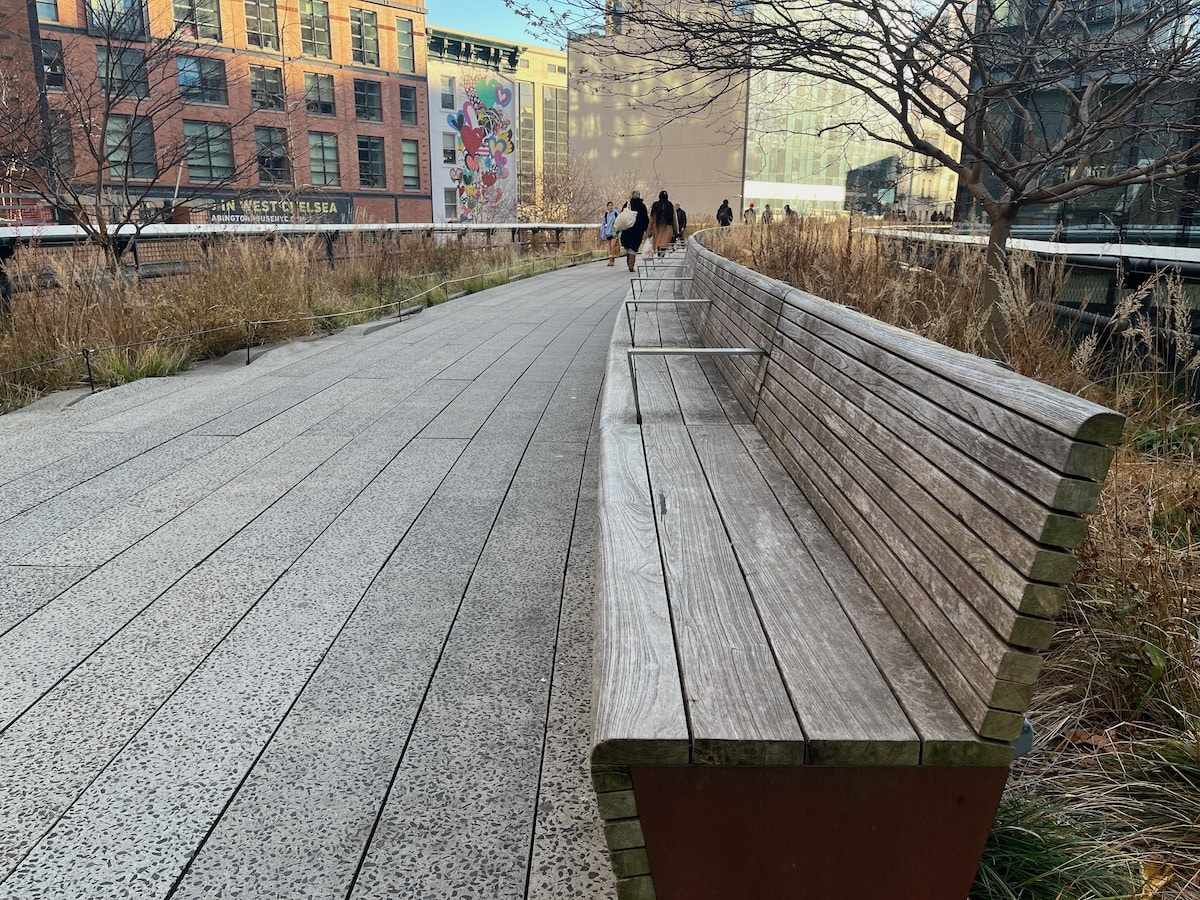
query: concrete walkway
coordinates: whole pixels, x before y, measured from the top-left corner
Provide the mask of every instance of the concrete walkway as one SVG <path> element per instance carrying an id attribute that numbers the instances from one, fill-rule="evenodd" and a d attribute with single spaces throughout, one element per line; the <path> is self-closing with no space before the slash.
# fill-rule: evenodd
<path id="1" fill-rule="evenodd" d="M 187 898 L 602 898 L 613 890 L 586 771 L 597 464 L 593 427 L 614 312 L 630 286 L 625 274 L 600 263 L 523 281 L 451 302 L 395 325 L 277 348 L 245 367 L 236 358 L 171 379 L 147 380 L 66 403 L 62 395 L 0 419 L 0 898 Z"/>

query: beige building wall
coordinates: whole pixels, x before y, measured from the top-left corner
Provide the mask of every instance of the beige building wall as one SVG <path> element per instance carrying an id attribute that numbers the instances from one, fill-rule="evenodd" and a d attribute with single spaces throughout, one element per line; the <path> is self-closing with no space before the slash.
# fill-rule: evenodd
<path id="1" fill-rule="evenodd" d="M 620 35 L 584 35 L 569 41 L 568 62 L 571 78 L 571 154 L 575 164 L 588 166 L 597 186 L 610 192 L 618 207 L 633 187 L 652 200 L 664 188 L 687 212 L 693 221 L 702 216 L 713 218 L 723 199 L 738 209 L 743 182 L 746 111 L 746 85 L 694 85 L 695 73 L 644 71 L 646 42 Z M 672 94 L 670 104 L 663 101 L 664 92 Z"/>
<path id="2" fill-rule="evenodd" d="M 569 132 L 568 61 L 566 52 L 537 45 L 520 45 L 520 59 L 514 77 L 517 83 L 517 131 L 520 148 L 518 179 L 518 216 L 521 221 L 546 221 L 553 205 L 549 202 L 557 184 L 565 178 L 569 168 Z"/>

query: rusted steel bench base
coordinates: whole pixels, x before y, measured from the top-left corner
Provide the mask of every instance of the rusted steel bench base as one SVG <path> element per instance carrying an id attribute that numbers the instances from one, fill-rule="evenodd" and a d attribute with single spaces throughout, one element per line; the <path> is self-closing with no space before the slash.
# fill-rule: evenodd
<path id="1" fill-rule="evenodd" d="M 887 898 L 891 900 L 963 900 L 969 892 L 1008 773 L 1002 767 L 769 767 L 633 766 L 631 774 L 657 900 L 700 900 L 704 898 Z"/>

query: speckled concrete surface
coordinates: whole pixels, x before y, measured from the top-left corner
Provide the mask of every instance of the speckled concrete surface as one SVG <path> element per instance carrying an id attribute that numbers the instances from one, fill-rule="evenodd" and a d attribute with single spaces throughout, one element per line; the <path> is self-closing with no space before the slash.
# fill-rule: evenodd
<path id="1" fill-rule="evenodd" d="M 586 773 L 595 502 L 594 416 L 612 318 L 629 285 L 601 263 L 468 296 L 397 324 L 276 348 L 244 367 L 235 355 L 177 378 L 148 381 L 95 395 L 72 392 L 0 420 L 0 862 L 0 898 L 442 898 L 610 898 L 614 891 Z"/>

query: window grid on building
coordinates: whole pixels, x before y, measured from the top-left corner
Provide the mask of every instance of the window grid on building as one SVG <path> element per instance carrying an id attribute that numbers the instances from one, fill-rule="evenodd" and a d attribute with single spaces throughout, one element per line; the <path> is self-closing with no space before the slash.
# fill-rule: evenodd
<path id="1" fill-rule="evenodd" d="M 251 46 L 267 49 L 279 49 L 278 25 L 278 16 L 275 0 L 245 0 L 244 6 L 246 23 L 247 43 Z"/>
<path id="2" fill-rule="evenodd" d="M 453 165 L 457 160 L 458 140 L 457 135 L 452 132 L 443 132 L 442 137 L 442 155 L 443 163 Z"/>
<path id="3" fill-rule="evenodd" d="M 382 99 L 382 84 L 376 81 L 355 79 L 354 84 L 355 110 L 356 118 L 362 121 L 382 121 L 383 116 Z"/>
<path id="4" fill-rule="evenodd" d="M 219 0 L 173 0 L 173 7 L 175 26 L 184 37 L 221 41 L 221 33 Z"/>
<path id="5" fill-rule="evenodd" d="M 447 110 L 451 110 L 455 109 L 456 80 L 453 76 L 443 76 L 441 80 L 440 103 L 441 108 Z"/>
<path id="6" fill-rule="evenodd" d="M 232 178 L 234 170 L 231 130 L 229 125 L 215 122 L 184 120 L 184 137 L 187 156 L 187 170 L 189 180 L 211 182 Z"/>
<path id="7" fill-rule="evenodd" d="M 349 14 L 352 60 L 365 65 L 378 66 L 380 61 L 377 16 L 376 12 L 350 8 Z"/>
<path id="8" fill-rule="evenodd" d="M 337 137 L 334 133 L 309 132 L 308 137 L 311 178 L 313 186 L 340 186 L 340 173 L 338 156 Z"/>
<path id="9" fill-rule="evenodd" d="M 332 74 L 312 73 L 305 73 L 304 80 L 307 112 L 313 115 L 328 116 L 335 116 L 334 80 Z"/>
<path id="10" fill-rule="evenodd" d="M 564 88 L 543 86 L 543 131 L 542 135 L 543 153 L 543 171 L 565 173 L 568 160 L 568 91 Z"/>
<path id="11" fill-rule="evenodd" d="M 291 178 L 290 158 L 288 153 L 286 129 L 277 127 L 256 126 L 254 130 L 259 180 L 261 184 L 277 184 L 288 183 Z"/>
<path id="12" fill-rule="evenodd" d="M 110 38 L 141 38 L 146 36 L 146 11 L 142 0 L 87 0 L 87 14 L 88 30 L 90 34 Z"/>
<path id="13" fill-rule="evenodd" d="M 453 222 L 458 221 L 457 188 L 443 188 L 444 210 L 444 217 L 447 222 Z"/>
<path id="14" fill-rule="evenodd" d="M 277 67 L 250 65 L 249 70 L 249 79 L 252 108 L 267 110 L 283 110 L 284 104 L 282 70 Z"/>
<path id="15" fill-rule="evenodd" d="M 224 61 L 223 60 L 186 56 L 182 56 L 177 59 L 179 89 L 182 101 L 190 103 L 203 103 L 228 104 L 228 94 Z"/>
<path id="16" fill-rule="evenodd" d="M 106 124 L 105 135 L 105 154 L 109 176 L 115 180 L 137 179 L 151 179 L 158 175 L 154 149 L 152 121 L 148 116 L 110 115 Z"/>
<path id="17" fill-rule="evenodd" d="M 328 59 L 332 57 L 329 18 L 329 4 L 324 0 L 300 0 L 299 7 L 301 30 L 302 52 L 306 55 L 314 57 Z"/>
<path id="18" fill-rule="evenodd" d="M 418 190 L 420 186 L 420 173 L 419 142 L 415 140 L 402 140 L 402 151 L 403 185 L 405 190 Z"/>
<path id="19" fill-rule="evenodd" d="M 415 48 L 413 34 L 413 21 L 406 18 L 396 18 L 396 26 L 398 57 L 398 71 L 405 73 L 412 73 L 416 72 L 415 59 Z"/>
<path id="20" fill-rule="evenodd" d="M 96 48 L 99 85 L 109 101 L 119 101 L 125 99 L 147 97 L 148 87 L 144 51 L 133 48 L 114 48 L 99 44 Z"/>
<path id="21" fill-rule="evenodd" d="M 44 21 L 58 21 L 59 14 L 58 9 L 57 0 L 37 0 L 36 5 L 36 10 L 38 19 Z"/>
<path id="22" fill-rule="evenodd" d="M 532 204 L 536 202 L 536 162 L 534 153 L 535 143 L 535 114 L 534 85 L 529 82 L 518 82 L 518 140 L 523 152 L 518 155 L 517 176 L 518 204 Z"/>
<path id="23" fill-rule="evenodd" d="M 386 188 L 384 148 L 384 141 L 383 137 L 359 135 L 357 139 L 359 170 L 359 182 L 361 187 L 368 188 Z"/>
<path id="24" fill-rule="evenodd" d="M 56 91 L 65 89 L 65 67 L 61 41 L 43 38 L 41 42 L 42 62 L 44 77 L 44 82 L 47 90 Z"/>
<path id="25" fill-rule="evenodd" d="M 400 105 L 400 121 L 402 125 L 417 126 L 418 122 L 417 94 L 415 86 L 405 85 L 399 85 Z"/>

